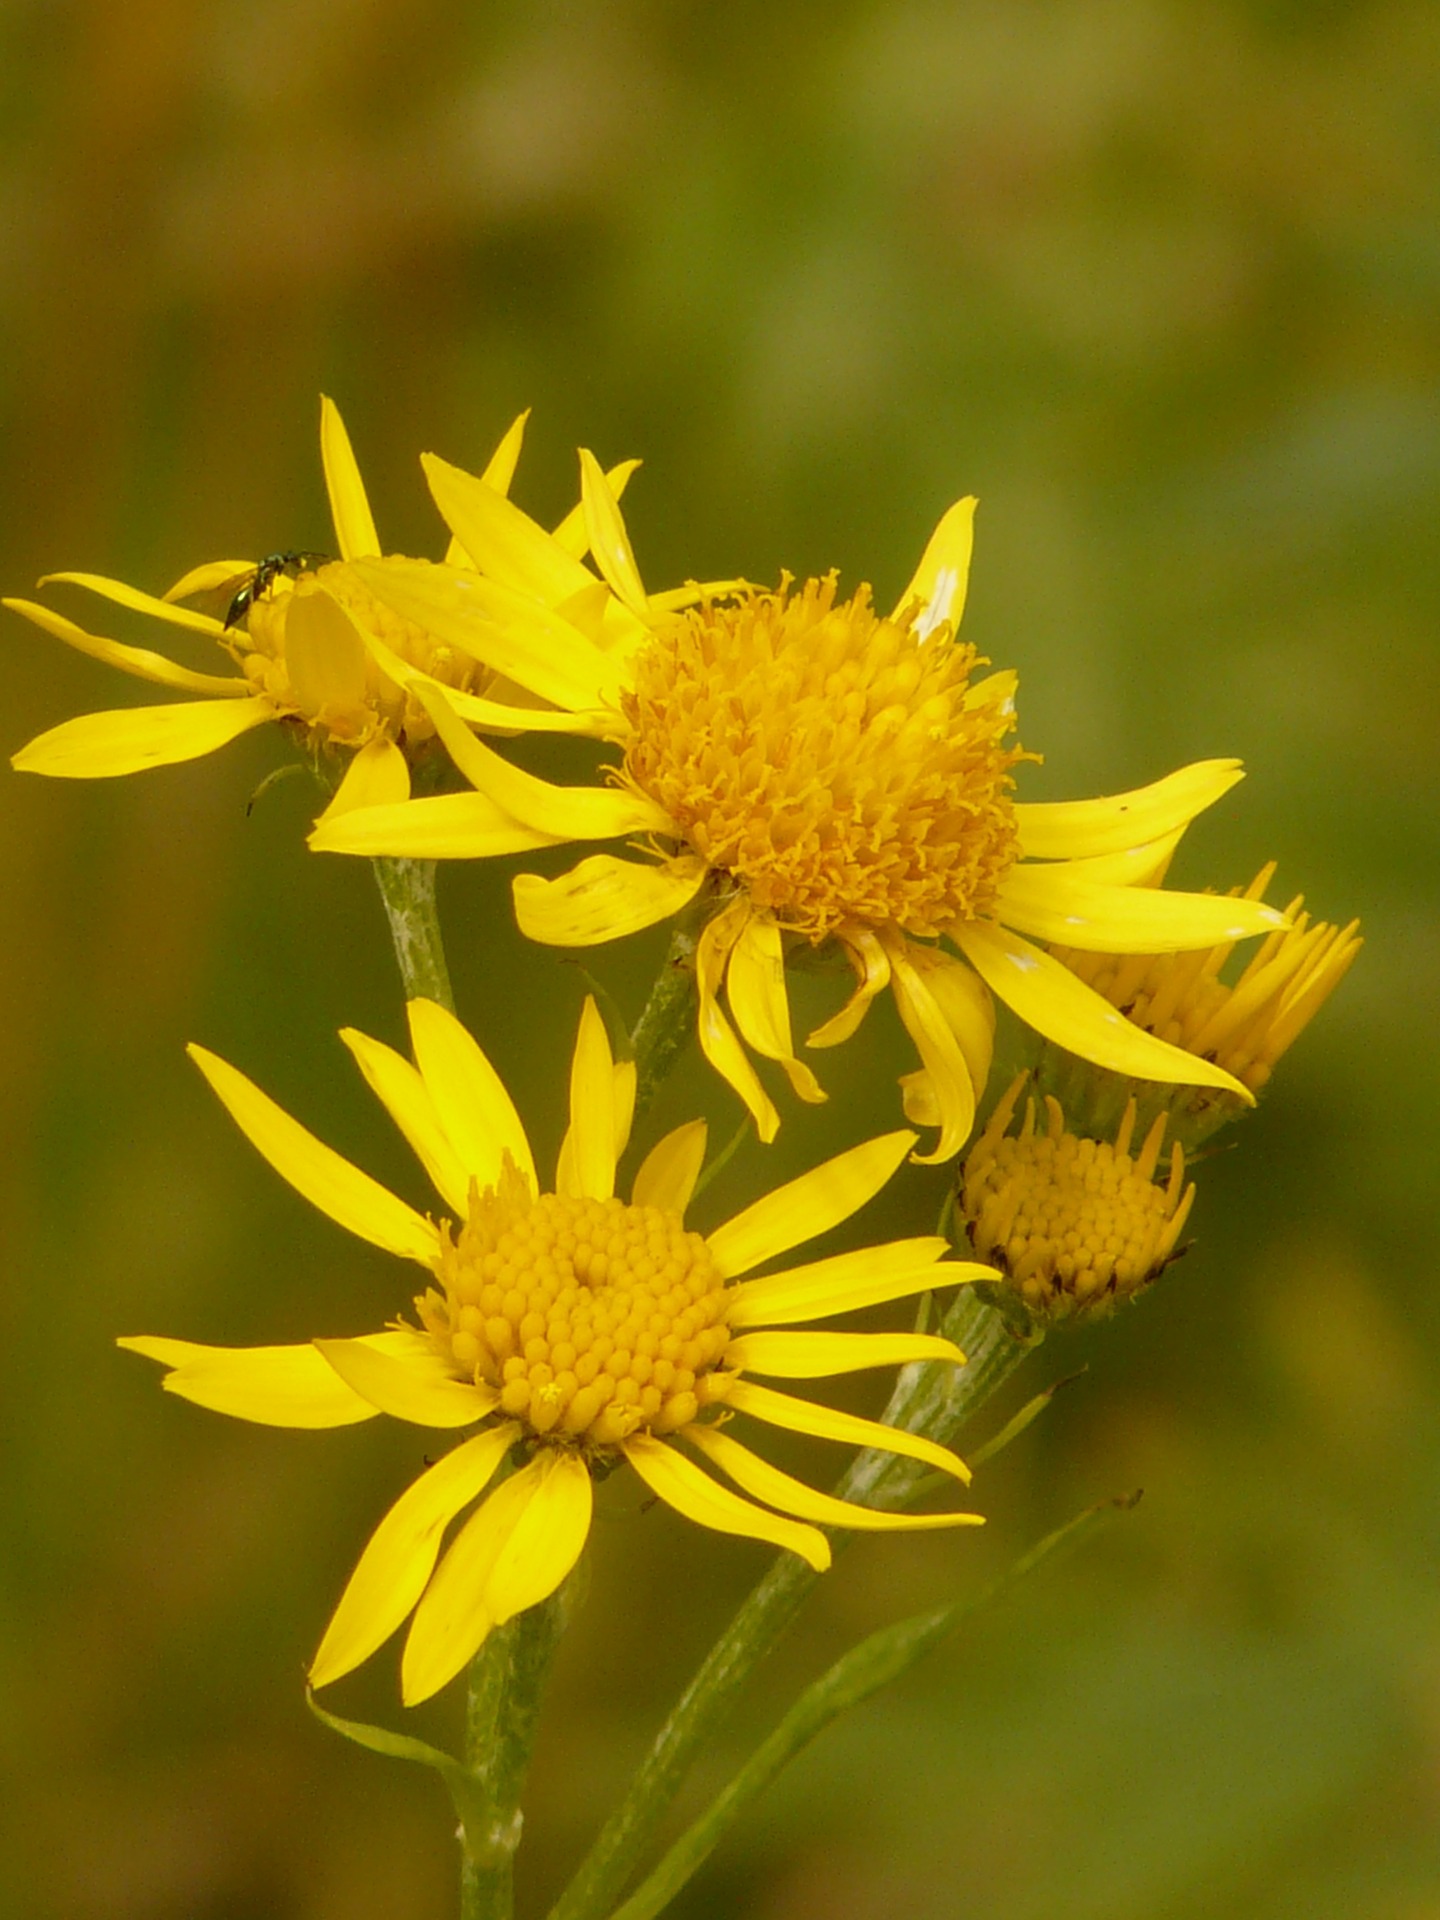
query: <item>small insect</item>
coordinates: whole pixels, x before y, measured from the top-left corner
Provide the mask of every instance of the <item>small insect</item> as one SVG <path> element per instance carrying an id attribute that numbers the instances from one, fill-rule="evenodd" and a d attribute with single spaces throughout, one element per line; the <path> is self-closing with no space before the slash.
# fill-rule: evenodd
<path id="1" fill-rule="evenodd" d="M 294 578 L 327 563 L 331 555 L 295 550 L 271 553 L 265 556 L 251 573 L 241 577 L 238 587 L 233 593 L 223 624 L 226 630 L 238 625 L 246 616 L 254 603 L 265 596 L 276 579 L 282 577 Z"/>

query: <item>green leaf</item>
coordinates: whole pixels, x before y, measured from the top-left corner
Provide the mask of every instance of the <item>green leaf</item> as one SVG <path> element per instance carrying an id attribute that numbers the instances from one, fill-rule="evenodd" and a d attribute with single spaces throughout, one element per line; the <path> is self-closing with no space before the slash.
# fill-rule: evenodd
<path id="1" fill-rule="evenodd" d="M 341 1718 L 318 1706 L 310 1689 L 306 1692 L 307 1705 L 317 1719 L 350 1741 L 379 1754 L 424 1765 L 439 1773 L 446 1785 L 466 1839 L 467 1853 L 472 1835 L 477 1842 L 484 1833 L 489 1817 L 489 1803 L 481 1781 L 457 1757 L 417 1739 L 376 1726 Z"/>
<path id="2" fill-rule="evenodd" d="M 994 1457 L 1022 1433 L 1037 1416 L 1045 1410 L 1056 1393 L 1080 1378 L 1089 1368 L 1081 1367 L 1071 1374 L 1060 1378 L 1026 1403 L 1007 1424 L 979 1449 L 968 1455 L 968 1462 L 973 1468 Z"/>

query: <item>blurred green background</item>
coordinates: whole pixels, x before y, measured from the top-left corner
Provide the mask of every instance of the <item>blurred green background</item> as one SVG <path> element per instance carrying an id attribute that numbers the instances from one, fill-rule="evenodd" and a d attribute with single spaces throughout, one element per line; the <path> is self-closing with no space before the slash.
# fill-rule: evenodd
<path id="1" fill-rule="evenodd" d="M 461 5 L 454 0 L 13 1 L 0 15 L 0 586 L 21 594 L 48 568 L 93 568 L 158 590 L 198 559 L 330 544 L 315 436 L 321 389 L 344 409 L 390 550 L 442 550 L 415 456 L 426 447 L 476 466 L 520 406 L 536 408 L 516 495 L 546 517 L 575 497 L 574 445 L 647 460 L 626 504 L 648 579 L 840 568 L 893 597 L 941 509 L 964 490 L 982 496 L 968 634 L 1020 675 L 1029 798 L 1113 791 L 1205 754 L 1243 754 L 1251 778 L 1190 835 L 1176 878 L 1228 886 L 1269 858 L 1321 916 L 1364 919 L 1368 948 L 1229 1151 L 1205 1165 L 1191 1257 L 1123 1320 L 1050 1346 L 1011 1389 L 1090 1369 L 978 1484 L 985 1534 L 856 1545 L 695 1787 L 713 1786 L 823 1659 L 882 1621 L 965 1590 L 1084 1503 L 1143 1485 L 1139 1510 L 814 1747 L 676 1908 L 685 1919 L 968 1920 L 1435 1920 L 1440 1914 L 1440 1640 L 1434 1080 L 1440 975 L 1436 622 L 1440 500 L 1440 34 L 1424 0 L 1026 0 Z M 249 1070 L 321 1133 L 422 1203 L 421 1186 L 333 1035 L 346 1022 L 398 1039 L 397 982 L 367 870 L 301 850 L 313 796 L 299 779 L 244 807 L 282 747 L 268 731 L 198 764 L 107 784 L 5 778 L 0 842 L 5 1528 L 0 1571 L 0 1911 L 37 1920 L 428 1920 L 453 1910 L 451 1821 L 433 1780 L 345 1746 L 305 1714 L 300 1673 L 363 1537 L 425 1450 L 394 1423 L 319 1435 L 246 1428 L 169 1399 L 116 1333 L 264 1342 L 367 1329 L 402 1305 L 407 1275 L 311 1213 L 248 1150 L 180 1052 L 195 1037 Z M 666 1704 L 766 1558 L 653 1511 L 617 1476 L 596 1526 L 592 1596 L 563 1656 L 537 1764 L 521 1891 L 531 1913 L 556 1889 Z M 520 950 L 499 868 L 442 875 L 458 995 L 551 1153 L 580 980 L 561 956 Z M 868 1040 L 822 1062 L 834 1099 L 737 1163 L 718 1207 L 890 1120 L 901 1046 Z M 6 752 L 72 713 L 153 697 L 6 615 L 0 646 Z M 393 1649 L 332 1695 L 337 1710 L 399 1721 Z M 916 1229 L 939 1188 L 911 1172 L 864 1219 L 874 1236 Z M 640 940 L 594 963 L 634 1009 L 658 949 Z M 731 1125 L 715 1085 L 688 1071 L 666 1095 L 673 1118 L 702 1096 Z M 452 1731 L 445 1702 L 412 1720 L 433 1738 Z M 786 1457 L 824 1479 L 820 1446 Z"/>

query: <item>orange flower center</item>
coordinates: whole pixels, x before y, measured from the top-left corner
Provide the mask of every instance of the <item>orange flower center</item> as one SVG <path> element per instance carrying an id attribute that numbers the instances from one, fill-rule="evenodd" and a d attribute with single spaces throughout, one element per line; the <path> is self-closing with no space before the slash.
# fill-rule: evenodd
<path id="1" fill-rule="evenodd" d="M 988 912 L 1018 851 L 1009 771 L 1022 752 L 1003 743 L 1014 722 L 1007 681 L 969 682 L 979 656 L 942 627 L 922 639 L 912 626 L 876 616 L 866 588 L 837 606 L 834 575 L 800 589 L 753 593 L 736 605 L 698 607 L 660 630 L 636 657 L 634 689 L 623 704 L 630 731 L 624 768 L 630 780 L 667 810 L 681 836 L 714 868 L 731 875 L 781 925 L 818 943 L 847 921 L 893 926 L 923 938 Z"/>
<path id="2" fill-rule="evenodd" d="M 614 1447 L 638 1429 L 665 1435 L 691 1422 L 722 1382 L 712 1377 L 728 1346 L 728 1290 L 715 1271 L 702 1235 L 686 1230 L 679 1216 L 654 1207 L 552 1195 L 533 1197 L 510 1168 L 496 1190 L 472 1191 L 469 1217 L 453 1239 L 447 1231 L 437 1271 L 442 1291 L 432 1289 L 416 1302 L 423 1324 L 461 1376 L 498 1389 L 502 1412 L 524 1422 L 536 1436 L 562 1437 L 598 1448 Z"/>

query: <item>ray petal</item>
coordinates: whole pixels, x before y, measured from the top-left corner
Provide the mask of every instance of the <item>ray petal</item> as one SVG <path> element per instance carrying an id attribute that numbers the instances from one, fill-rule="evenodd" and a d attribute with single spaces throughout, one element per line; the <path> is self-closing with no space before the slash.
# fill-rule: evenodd
<path id="1" fill-rule="evenodd" d="M 399 1627 L 419 1599 L 433 1571 L 445 1529 L 458 1513 L 484 1490 L 520 1429 L 508 1422 L 463 1442 L 415 1480 L 391 1507 L 370 1538 L 344 1590 L 311 1665 L 308 1677 L 313 1688 L 327 1685 L 359 1666 Z"/>
<path id="2" fill-rule="evenodd" d="M 410 784 L 408 763 L 403 753 L 386 736 L 377 734 L 354 753 L 337 790 L 316 824 L 362 808 L 401 805 L 408 801 Z"/>
<path id="3" fill-rule="evenodd" d="M 1168 1083 L 1225 1087 L 1253 1106 L 1254 1096 L 1237 1080 L 1215 1064 L 1152 1036 L 1131 1022 L 1055 958 L 1024 939 L 997 926 L 977 922 L 954 929 L 952 937 L 993 992 L 1025 1022 L 1058 1045 L 1112 1071 L 1136 1078 Z"/>
<path id="4" fill-rule="evenodd" d="M 363 638 L 346 609 L 326 589 L 318 587 L 288 595 L 285 610 L 285 665 L 299 713 L 312 721 L 326 712 L 362 708 L 366 698 L 367 652 Z"/>
<path id="5" fill-rule="evenodd" d="M 320 1339 L 313 1344 L 339 1377 L 381 1412 L 419 1426 L 445 1429 L 473 1425 L 494 1410 L 499 1396 L 490 1388 L 455 1379 L 427 1336 L 416 1332 L 402 1351 L 378 1351 L 362 1340 Z"/>
<path id="6" fill-rule="evenodd" d="M 157 1337 L 133 1337 L 119 1339 L 116 1344 L 172 1368 L 163 1381 L 165 1389 L 208 1409 L 257 1423 L 292 1428 L 317 1429 L 352 1424 L 374 1417 L 379 1410 L 337 1375 L 312 1344 L 232 1348 Z M 362 1342 L 383 1353 L 396 1351 L 402 1338 L 391 1332 L 362 1337 Z"/>
<path id="7" fill-rule="evenodd" d="M 526 852 L 562 843 L 566 836 L 542 833 L 515 820 L 485 794 L 471 791 L 413 798 L 403 803 L 353 809 L 339 815 L 328 809 L 308 837 L 313 851 L 356 854 L 371 857 L 410 857 L 420 859 L 485 858 L 507 853 Z"/>
<path id="8" fill-rule="evenodd" d="M 80 716 L 41 734 L 12 756 L 11 764 L 18 770 L 66 778 L 105 778 L 193 760 L 216 750 L 248 731 L 275 718 L 275 709 L 263 698 L 227 698 L 116 710 Z"/>
<path id="9" fill-rule="evenodd" d="M 459 1219 L 464 1219 L 468 1206 L 469 1176 L 440 1121 L 432 1098 L 418 1069 L 396 1051 L 354 1029 L 342 1029 L 340 1036 L 356 1060 L 370 1086 L 420 1160 L 437 1191 Z"/>
<path id="10" fill-rule="evenodd" d="M 706 1121 L 696 1120 L 684 1124 L 664 1136 L 651 1150 L 637 1171 L 632 1191 L 632 1204 L 638 1207 L 655 1206 L 684 1217 L 704 1162 L 708 1133 Z"/>
<path id="11" fill-rule="evenodd" d="M 721 1007 L 718 999 L 720 980 L 749 906 L 743 897 L 709 921 L 703 929 L 696 949 L 697 1033 L 704 1056 L 745 1104 L 764 1143 L 772 1141 L 779 1129 L 779 1116 Z"/>
<path id="12" fill-rule="evenodd" d="M 322 460 L 334 527 L 341 558 L 346 561 L 381 556 L 382 549 L 352 445 L 337 406 L 322 394 L 320 431 Z"/>
<path id="13" fill-rule="evenodd" d="M 173 604 L 168 596 L 160 598 L 131 587 L 122 582 L 87 572 L 65 571 L 44 576 L 37 584 L 41 586 L 58 583 L 77 585 L 115 603 L 211 638 L 220 638 L 224 632 L 223 622 L 214 616 Z M 235 570 L 229 577 L 243 576 L 247 569 L 245 563 L 235 563 Z"/>
<path id="14" fill-rule="evenodd" d="M 575 1191 L 581 1196 L 602 1201 L 613 1197 L 617 1151 L 614 1067 L 608 1036 L 593 996 L 587 995 L 582 1011 L 572 1062 L 569 1093 L 570 1136 L 574 1158 Z"/>
<path id="15" fill-rule="evenodd" d="M 724 1432 L 692 1424 L 685 1437 L 717 1465 L 746 1492 L 785 1512 L 817 1524 L 872 1531 L 923 1531 L 985 1523 L 982 1515 L 966 1512 L 903 1514 L 868 1508 L 823 1494 L 777 1469 Z"/>
<path id="16" fill-rule="evenodd" d="M 991 1268 L 965 1263 L 942 1262 L 950 1244 L 939 1235 L 918 1237 L 850 1251 L 772 1275 L 741 1282 L 733 1291 L 728 1320 L 732 1329 L 771 1326 L 832 1316 L 977 1277 L 993 1277 Z"/>
<path id="17" fill-rule="evenodd" d="M 1111 885 L 1041 865 L 1014 866 L 1001 886 L 995 914 L 1003 924 L 1032 937 L 1084 950 L 1111 953 L 1168 953 L 1206 948 L 1234 940 L 1286 930 L 1290 923 L 1283 913 L 1258 901 L 1224 895 L 1198 894 L 1145 886 Z"/>
<path id="18" fill-rule="evenodd" d="M 202 1047 L 191 1044 L 187 1050 L 241 1130 L 271 1166 L 314 1206 L 350 1231 L 398 1255 L 430 1266 L 439 1248 L 435 1227 L 392 1193 L 312 1135 L 234 1067 Z"/>
<path id="19" fill-rule="evenodd" d="M 625 524 L 616 499 L 597 460 L 587 448 L 580 449 L 582 504 L 589 549 L 605 579 L 619 599 L 641 620 L 648 618 L 648 601 Z"/>
<path id="20" fill-rule="evenodd" d="M 892 617 L 897 617 L 907 607 L 918 600 L 920 609 L 913 622 L 921 639 L 927 638 L 938 626 L 948 622 L 953 631 L 960 623 L 966 600 L 973 545 L 973 525 L 977 500 L 972 495 L 957 502 L 945 513 L 931 537 L 917 569 Z"/>
<path id="21" fill-rule="evenodd" d="M 176 690 L 201 695 L 244 697 L 251 693 L 250 682 L 239 674 L 227 676 L 200 672 L 181 666 L 150 650 L 126 645 L 88 632 L 42 604 L 16 598 L 6 598 L 0 603 L 26 618 L 76 650 L 141 679 Z"/>
<path id="22" fill-rule="evenodd" d="M 891 949 L 892 989 L 901 1019 L 919 1051 L 937 1107 L 940 1123 L 940 1136 L 932 1152 L 914 1155 L 918 1164 L 938 1164 L 953 1157 L 966 1142 L 974 1122 L 976 1095 L 966 1056 L 950 1024 L 924 977 L 910 961 L 900 940 Z"/>
<path id="23" fill-rule="evenodd" d="M 556 542 L 548 532 L 485 481 L 427 453 L 420 458 L 430 489 L 443 518 L 460 540 L 479 571 L 506 586 L 523 591 L 553 608 L 593 582 L 594 576 Z"/>
<path id="24" fill-rule="evenodd" d="M 551 538 L 576 560 L 583 561 L 591 546 L 587 529 L 585 504 L 583 497 L 553 531 Z M 605 476 L 611 495 L 618 504 L 630 479 L 643 463 L 638 459 L 627 459 L 606 470 Z"/>
<path id="25" fill-rule="evenodd" d="M 820 1378 L 867 1368 L 906 1364 L 912 1361 L 946 1361 L 963 1366 L 966 1357 L 954 1343 L 939 1336 L 912 1333 L 786 1332 L 758 1331 L 733 1338 L 726 1348 L 725 1365 L 749 1373 L 785 1378 Z"/>
<path id="26" fill-rule="evenodd" d="M 436 1003 L 422 998 L 409 1001 L 408 1014 L 416 1060 L 441 1124 L 467 1174 L 475 1178 L 482 1190 L 498 1182 L 506 1153 L 528 1182 L 532 1193 L 538 1190 L 530 1147 L 520 1118 L 503 1082 L 474 1038 L 458 1019 Z"/>
<path id="27" fill-rule="evenodd" d="M 915 1143 L 916 1135 L 907 1129 L 881 1136 L 847 1150 L 766 1195 L 707 1236 L 707 1244 L 718 1271 L 731 1280 L 849 1218 L 882 1189 Z"/>
<path id="28" fill-rule="evenodd" d="M 838 929 L 837 937 L 856 975 L 857 983 L 848 1001 L 837 1013 L 807 1036 L 806 1045 L 818 1048 L 834 1046 L 848 1040 L 859 1027 L 876 996 L 890 983 L 890 962 L 881 941 L 872 929 L 851 924 Z"/>
<path id="29" fill-rule="evenodd" d="M 923 1461 L 968 1484 L 971 1473 L 957 1455 L 925 1437 L 770 1389 L 744 1379 L 730 1382 L 726 1392 L 726 1405 L 782 1428 L 861 1447 L 879 1448 Z"/>
<path id="30" fill-rule="evenodd" d="M 767 1512 L 720 1485 L 670 1446 L 647 1435 L 635 1435 L 621 1448 L 641 1479 L 665 1502 L 690 1520 L 717 1532 L 753 1538 L 796 1553 L 819 1573 L 830 1566 L 831 1552 L 823 1535 L 808 1525 Z"/>
<path id="31" fill-rule="evenodd" d="M 745 919 L 726 968 L 726 990 L 737 1027 L 744 1041 L 756 1052 L 781 1064 L 796 1095 L 810 1104 L 822 1103 L 827 1097 L 812 1071 L 794 1053 L 784 967 L 783 938 L 771 914 L 752 911 Z"/>
<path id="32" fill-rule="evenodd" d="M 674 916 L 690 903 L 704 883 L 707 869 L 701 860 L 683 857 L 656 865 L 596 853 L 580 862 L 567 873 L 552 879 L 527 874 L 517 875 L 512 884 L 517 924 L 529 939 L 556 946 L 590 946 L 626 936 Z"/>
<path id="33" fill-rule="evenodd" d="M 1023 853 L 1031 858 L 1062 859 L 1114 853 L 1158 839 L 1184 825 L 1217 801 L 1243 777 L 1241 762 L 1230 757 L 1195 762 L 1148 786 L 1113 796 L 1077 802 L 1017 804 L 1015 812 Z"/>

